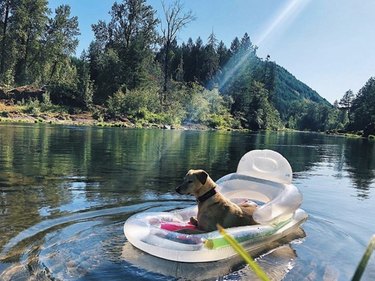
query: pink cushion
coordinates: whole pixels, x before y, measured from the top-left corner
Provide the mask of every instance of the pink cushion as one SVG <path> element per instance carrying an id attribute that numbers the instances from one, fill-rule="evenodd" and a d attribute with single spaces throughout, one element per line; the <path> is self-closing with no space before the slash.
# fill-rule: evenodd
<path id="1" fill-rule="evenodd" d="M 172 231 L 177 231 L 185 229 L 197 229 L 197 227 L 189 222 L 187 223 L 169 222 L 167 223 L 161 223 L 160 228 L 165 230 Z"/>

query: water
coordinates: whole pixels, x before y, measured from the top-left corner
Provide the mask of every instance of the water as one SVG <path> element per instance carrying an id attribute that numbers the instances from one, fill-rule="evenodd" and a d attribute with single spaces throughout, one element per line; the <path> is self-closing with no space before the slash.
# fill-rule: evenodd
<path id="1" fill-rule="evenodd" d="M 140 211 L 167 211 L 195 204 L 191 198 L 177 194 L 173 191 L 189 168 L 204 168 L 215 179 L 234 171 L 239 160 L 243 154 L 252 149 L 273 149 L 283 154 L 289 160 L 294 172 L 294 183 L 304 195 L 303 207 L 310 216 L 300 231 L 287 239 L 271 246 L 275 249 L 258 257 L 258 261 L 273 280 L 350 280 L 370 238 L 375 232 L 375 156 L 374 142 L 360 139 L 350 139 L 307 133 L 261 133 L 131 130 L 118 128 L 69 127 L 46 125 L 10 125 L 0 124 L 0 280 L 171 280 L 182 279 L 237 280 L 250 280 L 255 278 L 250 269 L 239 259 L 201 265 L 187 265 L 174 263 L 155 258 L 135 249 L 127 242 L 123 232 L 123 224 L 128 217 Z M 375 258 L 372 256 L 362 280 L 375 280 Z"/>

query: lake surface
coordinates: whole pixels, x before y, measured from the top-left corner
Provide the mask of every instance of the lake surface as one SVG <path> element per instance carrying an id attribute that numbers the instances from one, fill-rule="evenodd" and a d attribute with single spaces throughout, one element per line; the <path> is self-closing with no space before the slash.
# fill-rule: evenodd
<path id="1" fill-rule="evenodd" d="M 123 233 L 123 224 L 129 216 L 142 211 L 167 211 L 196 204 L 192 198 L 177 194 L 173 191 L 189 168 L 201 168 L 207 170 L 214 179 L 235 171 L 239 160 L 243 154 L 254 149 L 273 149 L 286 157 L 293 168 L 294 182 L 304 196 L 302 207 L 310 215 L 301 230 L 288 240 L 281 241 L 274 250 L 259 256 L 257 260 L 273 280 L 350 280 L 375 229 L 375 142 L 361 139 L 349 139 L 310 133 L 282 132 L 259 133 L 141 130 L 113 128 L 79 127 L 44 125 L 0 124 L 0 280 L 176 280 L 180 279 L 239 280 L 252 280 L 254 276 L 249 268 L 236 258 L 229 262 L 190 266 L 169 262 L 149 256 L 129 245 Z M 375 280 L 375 256 L 370 261 L 362 280 Z"/>

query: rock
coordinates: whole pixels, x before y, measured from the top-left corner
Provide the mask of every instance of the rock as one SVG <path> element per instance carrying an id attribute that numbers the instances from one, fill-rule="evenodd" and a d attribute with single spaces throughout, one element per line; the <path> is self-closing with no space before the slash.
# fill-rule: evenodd
<path id="1" fill-rule="evenodd" d="M 43 95 L 45 92 L 45 90 L 43 90 L 37 87 L 30 85 L 27 85 L 23 86 L 17 87 L 5 92 L 4 89 L 0 90 L 0 95 L 2 98 L 11 100 L 16 101 L 35 99 L 40 100 L 38 101 L 43 101 Z"/>
<path id="2" fill-rule="evenodd" d="M 168 130 L 172 129 L 171 128 L 171 126 L 169 125 L 163 125 L 163 127 L 161 128 Z"/>

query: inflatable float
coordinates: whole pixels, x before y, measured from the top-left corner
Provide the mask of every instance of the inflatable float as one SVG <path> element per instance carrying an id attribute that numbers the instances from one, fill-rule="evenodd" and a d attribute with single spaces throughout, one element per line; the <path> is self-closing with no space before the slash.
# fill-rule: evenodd
<path id="1" fill-rule="evenodd" d="M 254 150 L 245 154 L 239 162 L 236 173 L 228 174 L 217 181 L 217 190 L 236 203 L 247 202 L 256 202 L 259 206 L 253 215 L 257 225 L 234 227 L 226 229 L 250 254 L 257 253 L 269 243 L 282 238 L 294 231 L 308 218 L 306 212 L 299 208 L 302 202 L 302 195 L 292 183 L 292 169 L 287 160 L 280 154 L 271 150 Z M 194 206 L 170 212 L 145 212 L 136 214 L 127 219 L 124 225 L 124 232 L 127 239 L 133 246 L 149 254 L 168 260 L 180 262 L 206 262 L 222 260 L 236 255 L 235 251 L 217 231 L 200 234 L 185 234 L 178 232 L 182 229 L 195 228 L 188 223 L 191 217 L 197 215 L 198 207 Z"/>

